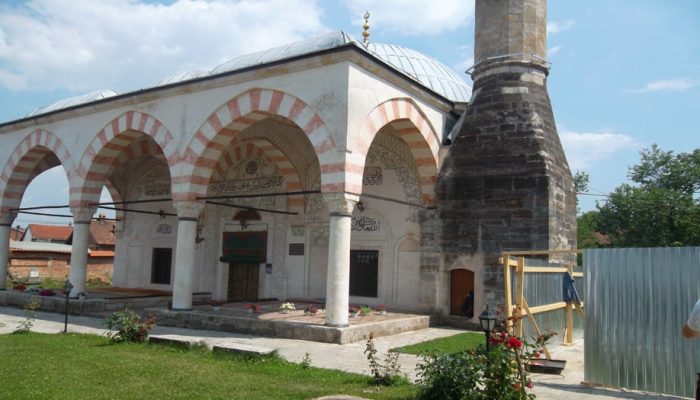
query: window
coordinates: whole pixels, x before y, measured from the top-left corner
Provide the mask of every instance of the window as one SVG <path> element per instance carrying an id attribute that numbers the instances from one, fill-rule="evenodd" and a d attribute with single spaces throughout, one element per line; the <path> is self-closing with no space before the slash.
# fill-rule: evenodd
<path id="1" fill-rule="evenodd" d="M 376 250 L 350 250 L 350 296 L 377 297 L 378 285 L 378 256 L 379 252 Z"/>
<path id="2" fill-rule="evenodd" d="M 171 278 L 172 248 L 153 248 L 152 263 L 151 283 L 158 284 L 170 284 Z"/>

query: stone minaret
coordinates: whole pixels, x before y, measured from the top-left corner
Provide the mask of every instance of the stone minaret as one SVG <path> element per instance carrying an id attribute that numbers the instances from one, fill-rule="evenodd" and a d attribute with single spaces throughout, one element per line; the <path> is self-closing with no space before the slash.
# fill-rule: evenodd
<path id="1" fill-rule="evenodd" d="M 475 65 L 472 72 L 473 95 L 467 109 L 465 119 L 446 156 L 438 180 L 438 208 L 441 220 L 442 286 L 449 288 L 449 271 L 456 268 L 465 268 L 476 272 L 475 309 L 477 316 L 486 303 L 503 303 L 503 274 L 497 258 L 505 250 L 527 250 L 570 249 L 576 246 L 575 194 L 572 177 L 558 136 L 546 84 L 548 65 L 546 61 L 546 0 L 476 0 Z M 443 310 L 448 302 L 449 293 L 441 293 L 438 303 Z M 478 276 L 483 276 L 481 291 Z"/>

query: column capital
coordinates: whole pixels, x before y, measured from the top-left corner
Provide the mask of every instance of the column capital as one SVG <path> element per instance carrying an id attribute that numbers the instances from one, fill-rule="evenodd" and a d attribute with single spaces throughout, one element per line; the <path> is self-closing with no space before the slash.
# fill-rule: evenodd
<path id="1" fill-rule="evenodd" d="M 173 204 L 176 210 L 179 219 L 192 219 L 197 220 L 204 208 L 205 204 L 203 201 L 191 200 L 184 200 L 180 201 L 174 201 Z"/>
<path id="2" fill-rule="evenodd" d="M 11 226 L 17 216 L 17 212 L 6 211 L 2 210 L 4 211 L 0 211 L 0 225 L 2 225 Z"/>
<path id="3" fill-rule="evenodd" d="M 74 223 L 87 223 L 89 224 L 92 219 L 92 217 L 96 211 L 96 207 L 71 207 L 71 212 L 73 216 Z"/>
<path id="4" fill-rule="evenodd" d="M 328 207 L 330 214 L 352 214 L 353 210 L 355 206 L 359 200 L 359 196 L 354 194 L 342 193 L 324 193 L 323 196 L 324 201 Z"/>

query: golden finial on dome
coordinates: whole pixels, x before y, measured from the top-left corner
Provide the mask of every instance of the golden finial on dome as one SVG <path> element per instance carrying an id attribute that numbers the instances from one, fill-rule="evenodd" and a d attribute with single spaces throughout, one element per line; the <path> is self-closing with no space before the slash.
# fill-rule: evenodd
<path id="1" fill-rule="evenodd" d="M 366 11 L 364 15 L 365 22 L 363 26 L 364 29 L 362 33 L 363 39 L 363 44 L 366 48 L 369 44 L 369 37 L 370 35 L 369 30 L 370 26 L 368 21 L 370 16 L 370 15 L 369 11 Z"/>

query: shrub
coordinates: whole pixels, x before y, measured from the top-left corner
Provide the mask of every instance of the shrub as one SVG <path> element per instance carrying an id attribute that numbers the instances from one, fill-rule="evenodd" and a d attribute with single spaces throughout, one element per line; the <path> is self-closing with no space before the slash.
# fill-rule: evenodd
<path id="1" fill-rule="evenodd" d="M 18 291 L 26 291 L 27 287 L 26 285 L 22 284 L 17 284 L 13 286 L 13 290 Z"/>
<path id="2" fill-rule="evenodd" d="M 39 295 L 42 296 L 55 296 L 56 294 L 57 293 L 50 289 L 42 289 L 39 291 Z"/>
<path id="3" fill-rule="evenodd" d="M 532 388 L 532 383 L 528 378 L 525 366 L 529 361 L 540 356 L 541 348 L 552 335 L 541 336 L 533 343 L 523 340 L 504 331 L 493 333 L 490 339 L 491 349 L 487 352 L 486 345 L 481 345 L 474 349 L 452 354 L 430 354 L 423 357 L 423 361 L 418 367 L 418 372 L 422 399 L 472 399 L 481 400 L 494 399 L 511 400 L 534 399 L 535 395 L 527 391 Z"/>
<path id="4" fill-rule="evenodd" d="M 407 381 L 406 375 L 402 374 L 400 365 L 398 361 L 399 354 L 395 352 L 388 352 L 383 364 L 380 364 L 376 349 L 374 345 L 371 333 L 366 344 L 365 353 L 369 362 L 369 366 L 372 377 L 372 383 L 387 386 L 389 386 Z"/>
<path id="5" fill-rule="evenodd" d="M 22 334 L 30 332 L 36 317 L 36 310 L 40 307 L 41 303 L 39 300 L 35 300 L 24 307 L 26 313 L 26 317 L 24 321 L 20 322 L 19 326 L 12 332 L 15 334 Z"/>
<path id="6" fill-rule="evenodd" d="M 372 312 L 373 311 L 371 307 L 365 305 L 360 308 L 360 315 L 365 316 L 370 315 Z"/>
<path id="7" fill-rule="evenodd" d="M 113 342 L 142 342 L 146 340 L 150 332 L 156 325 L 156 317 L 148 317 L 144 322 L 136 312 L 127 309 L 122 310 L 114 313 L 104 321 L 109 330 L 106 335 Z"/>

